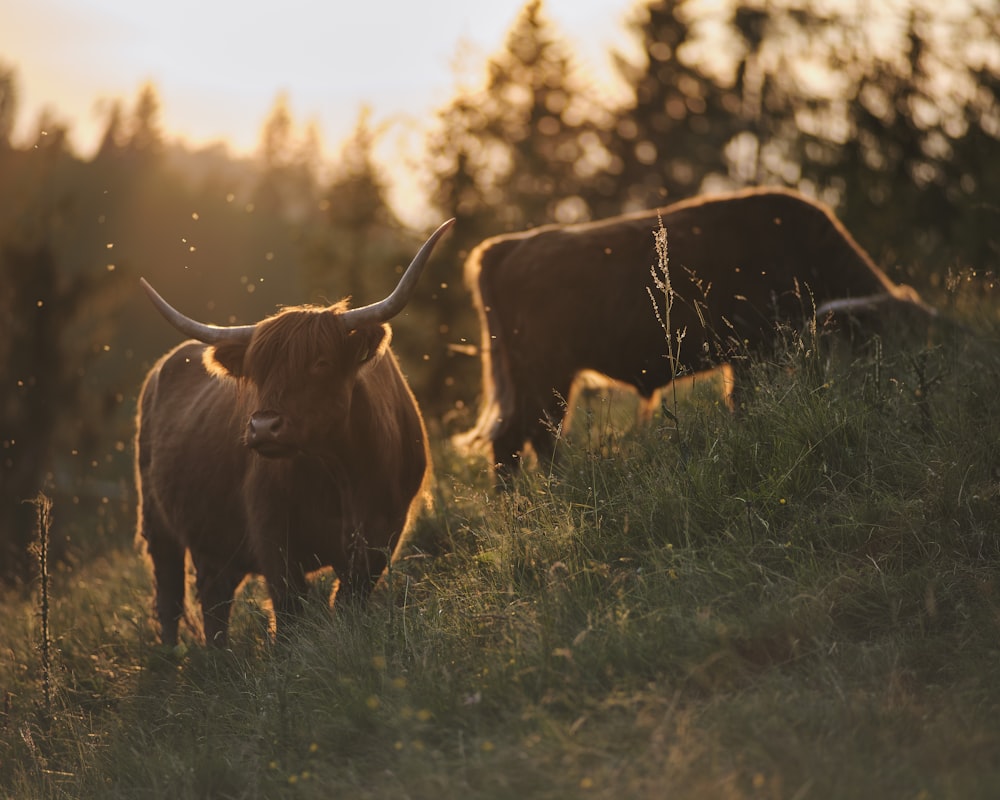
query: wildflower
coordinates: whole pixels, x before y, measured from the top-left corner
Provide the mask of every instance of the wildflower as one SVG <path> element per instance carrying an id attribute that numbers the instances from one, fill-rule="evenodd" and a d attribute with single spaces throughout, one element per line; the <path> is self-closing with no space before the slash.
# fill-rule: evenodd
<path id="1" fill-rule="evenodd" d="M 493 752 L 495 749 L 495 745 L 489 740 L 484 740 L 481 745 L 481 751 L 485 753 Z"/>
<path id="2" fill-rule="evenodd" d="M 369 709 L 373 710 L 377 710 L 380 706 L 380 699 L 375 695 L 370 695 L 366 700 L 366 705 Z"/>

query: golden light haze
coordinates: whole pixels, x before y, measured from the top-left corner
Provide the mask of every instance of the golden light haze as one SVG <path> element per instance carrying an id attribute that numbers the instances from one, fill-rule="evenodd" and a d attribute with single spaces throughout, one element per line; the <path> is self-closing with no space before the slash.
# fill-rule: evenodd
<path id="1" fill-rule="evenodd" d="M 377 122 L 394 122 L 410 134 L 431 120 L 435 109 L 449 100 L 458 84 L 480 80 L 487 57 L 501 48 L 506 34 L 524 4 L 521 0 L 428 0 L 422 3 L 397 0 L 321 4 L 299 0 L 284 3 L 178 0 L 168 3 L 133 3 L 120 0 L 0 0 L 4 31 L 0 59 L 17 67 L 20 91 L 17 139 L 33 135 L 44 109 L 69 126 L 72 145 L 83 155 L 91 153 L 106 121 L 107 105 L 116 98 L 130 103 L 143 82 L 155 85 L 162 104 L 162 127 L 169 138 L 179 137 L 194 145 L 223 139 L 237 154 L 254 151 L 262 123 L 278 95 L 284 93 L 297 122 L 317 124 L 327 151 L 334 151 L 352 129 L 362 106 L 370 108 Z M 583 69 L 597 81 L 612 84 L 611 50 L 634 47 L 624 30 L 631 0 L 544 0 L 544 12 L 575 51 Z"/>

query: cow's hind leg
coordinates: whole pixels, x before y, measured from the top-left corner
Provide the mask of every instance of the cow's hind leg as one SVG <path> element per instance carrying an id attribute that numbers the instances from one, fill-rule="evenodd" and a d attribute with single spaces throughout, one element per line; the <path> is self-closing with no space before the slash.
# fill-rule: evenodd
<path id="1" fill-rule="evenodd" d="M 519 420 L 505 425 L 503 430 L 494 435 L 492 443 L 496 482 L 498 489 L 509 488 L 511 483 L 520 470 L 524 445 L 527 438 L 527 432 Z"/>
<path id="2" fill-rule="evenodd" d="M 748 403 L 752 401 L 755 394 L 752 369 L 744 364 L 732 363 L 721 366 L 722 374 L 722 383 L 725 402 L 730 411 L 737 417 L 743 416 Z"/>
<path id="3" fill-rule="evenodd" d="M 527 399 L 519 404 L 517 409 L 509 420 L 504 420 L 501 428 L 493 437 L 494 465 L 496 469 L 496 483 L 498 489 L 512 489 L 512 483 L 522 465 L 523 449 L 526 442 L 530 441 L 541 468 L 548 471 L 554 460 L 556 444 L 562 432 L 567 412 L 567 399 L 571 386 L 571 380 L 564 380 L 554 389 L 548 388 L 522 394 Z"/>
<path id="4" fill-rule="evenodd" d="M 557 441 L 563 436 L 566 427 L 570 392 L 572 385 L 572 380 L 563 380 L 556 384 L 556 388 L 548 390 L 536 407 L 536 411 L 532 414 L 529 438 L 541 469 L 546 472 L 550 471 L 555 461 Z"/>

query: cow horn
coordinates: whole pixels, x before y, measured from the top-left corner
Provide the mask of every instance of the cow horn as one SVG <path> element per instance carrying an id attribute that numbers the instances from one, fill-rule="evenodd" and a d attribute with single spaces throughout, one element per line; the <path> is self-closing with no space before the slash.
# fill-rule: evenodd
<path id="1" fill-rule="evenodd" d="M 456 219 L 452 218 L 441 224 L 422 246 L 404 273 L 396 287 L 387 297 L 378 302 L 355 309 L 349 309 L 341 314 L 341 318 L 347 330 L 356 330 L 364 325 L 379 324 L 387 321 L 399 313 L 409 300 L 426 262 L 440 237 L 451 228 Z"/>
<path id="2" fill-rule="evenodd" d="M 851 298 L 840 298 L 825 302 L 816 308 L 816 317 L 823 317 L 830 313 L 837 313 L 874 310 L 878 306 L 893 299 L 893 295 L 889 293 L 880 293 L 880 294 Z"/>
<path id="3" fill-rule="evenodd" d="M 144 278 L 140 278 L 140 282 L 153 303 L 168 322 L 179 331 L 189 337 L 207 344 L 215 344 L 227 340 L 238 340 L 249 341 L 255 329 L 256 325 L 220 326 L 210 325 L 191 319 L 175 309 L 160 296 Z"/>

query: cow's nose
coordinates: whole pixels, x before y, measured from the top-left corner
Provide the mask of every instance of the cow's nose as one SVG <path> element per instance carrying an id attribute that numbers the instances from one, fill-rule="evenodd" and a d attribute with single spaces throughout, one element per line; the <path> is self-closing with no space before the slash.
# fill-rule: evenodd
<path id="1" fill-rule="evenodd" d="M 285 424 L 282 415 L 276 412 L 267 411 L 253 413 L 250 418 L 247 425 L 247 442 L 252 447 L 274 442 L 280 438 Z"/>

